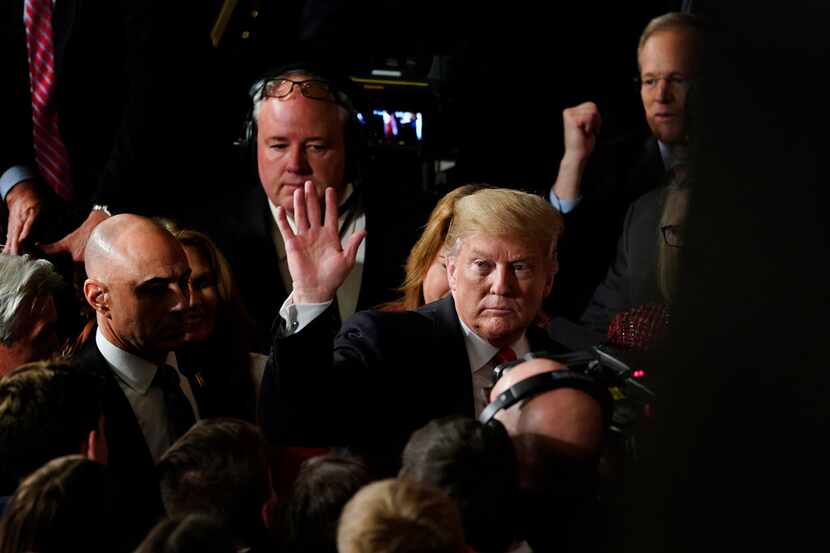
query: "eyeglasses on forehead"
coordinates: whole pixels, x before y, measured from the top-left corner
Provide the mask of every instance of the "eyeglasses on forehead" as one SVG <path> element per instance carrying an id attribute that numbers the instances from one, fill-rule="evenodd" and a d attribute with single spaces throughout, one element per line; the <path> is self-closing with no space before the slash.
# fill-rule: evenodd
<path id="1" fill-rule="evenodd" d="M 298 81 L 285 78 L 276 78 L 265 82 L 263 89 L 263 96 L 271 98 L 282 98 L 291 94 L 296 86 L 304 96 L 311 99 L 324 100 L 330 100 L 334 99 L 334 94 L 332 85 L 328 81 L 317 79 L 310 79 Z"/>

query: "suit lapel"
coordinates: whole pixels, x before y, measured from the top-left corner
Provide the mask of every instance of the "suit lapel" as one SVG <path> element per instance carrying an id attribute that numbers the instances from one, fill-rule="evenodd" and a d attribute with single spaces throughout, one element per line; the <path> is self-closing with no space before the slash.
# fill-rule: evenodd
<path id="1" fill-rule="evenodd" d="M 421 308 L 417 311 L 430 318 L 433 322 L 433 335 L 435 342 L 432 349 L 436 357 L 440 358 L 442 374 L 439 382 L 445 382 L 440 388 L 446 391 L 446 400 L 453 406 L 453 411 L 470 415 L 474 414 L 474 405 L 472 387 L 472 375 L 463 334 L 452 295 Z"/>

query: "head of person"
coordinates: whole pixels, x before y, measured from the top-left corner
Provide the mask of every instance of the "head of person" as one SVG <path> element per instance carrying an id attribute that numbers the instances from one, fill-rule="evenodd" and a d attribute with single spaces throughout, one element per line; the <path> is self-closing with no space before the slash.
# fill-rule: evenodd
<path id="1" fill-rule="evenodd" d="M 157 464 L 162 500 L 166 513 L 171 517 L 180 517 L 197 512 L 215 517 L 227 527 L 240 545 L 252 546 L 260 544 L 275 501 L 270 475 L 266 443 L 260 431 L 253 425 L 245 421 L 226 418 L 214 418 L 199 421 L 167 450 Z"/>
<path id="2" fill-rule="evenodd" d="M 0 553 L 21 553 L 33 551 L 44 553 L 55 553 L 68 551 L 109 552 L 116 550 L 119 542 L 115 529 L 119 522 L 113 484 L 106 466 L 92 461 L 80 455 L 72 455 L 53 459 L 26 478 L 20 485 L 10 500 L 0 523 Z"/>
<path id="3" fill-rule="evenodd" d="M 348 180 L 347 168 L 354 160 L 346 159 L 354 152 L 347 151 L 349 147 L 348 126 L 354 110 L 351 100 L 338 80 L 327 76 L 311 66 L 298 65 L 261 79 L 251 88 L 253 126 L 258 173 L 263 189 L 272 204 L 293 213 L 293 195 L 295 190 L 302 189 L 304 182 L 310 180 L 321 197 L 326 187 L 333 187 L 341 197 Z"/>
<path id="4" fill-rule="evenodd" d="M 18 366 L 28 362 L 45 359 L 52 355 L 58 346 L 57 327 L 57 315 L 55 297 L 63 287 L 63 280 L 48 261 L 31 258 L 27 255 L 19 256 L 0 254 L 0 377 Z"/>
<path id="5" fill-rule="evenodd" d="M 161 224 L 170 231 L 183 247 L 191 272 L 188 284 L 190 301 L 185 320 L 185 341 L 199 343 L 211 338 L 223 318 L 232 317 L 231 311 L 242 308 L 238 290 L 235 285 L 230 265 L 224 255 L 210 237 L 196 230 L 178 227 L 175 223 L 169 220 L 159 220 Z"/>
<path id="6" fill-rule="evenodd" d="M 207 515 L 197 513 L 178 517 L 168 518 L 158 523 L 145 538 L 134 553 L 235 553 L 239 551 L 230 532 L 220 521 Z"/>
<path id="7" fill-rule="evenodd" d="M 80 372 L 67 362 L 33 362 L 19 367 L 0 380 L 0 471 L 5 480 L 15 485 L 36 469 L 51 459 L 70 454 L 81 454 L 101 463 L 107 463 L 107 446 L 104 434 L 101 382 L 93 375 Z"/>
<path id="8" fill-rule="evenodd" d="M 279 530 L 282 536 L 281 550 L 292 552 L 309 551 L 333 553 L 337 551 L 336 537 L 338 520 L 345 505 L 361 487 L 370 482 L 370 472 L 367 466 L 358 459 L 334 453 L 310 458 L 303 463 L 287 499 L 280 509 Z"/>
<path id="9" fill-rule="evenodd" d="M 99 329 L 113 345 L 147 360 L 162 362 L 168 353 L 183 344 L 185 335 L 184 321 L 189 302 L 188 284 L 190 269 L 183 248 L 167 230 L 151 220 L 136 215 L 120 214 L 109 218 L 97 226 L 91 234 L 85 250 L 84 261 L 88 277 L 84 283 L 83 291 L 87 302 L 95 311 Z"/>
<path id="10" fill-rule="evenodd" d="M 667 189 L 659 224 L 660 234 L 658 241 L 657 274 L 659 288 L 666 303 L 670 304 L 676 297 L 680 258 L 680 254 L 683 244 L 686 216 L 689 198 L 689 180 L 684 174 L 674 174 Z"/>
<path id="11" fill-rule="evenodd" d="M 703 30 L 703 24 L 699 17 L 686 13 L 669 13 L 651 20 L 640 36 L 637 54 L 641 86 L 640 90 L 647 123 L 654 136 L 666 144 L 684 143 L 688 132 L 687 117 L 687 101 L 690 86 L 697 76 L 700 59 Z"/>
<path id="12" fill-rule="evenodd" d="M 440 199 L 432 211 L 420 237 L 411 251 L 406 261 L 404 282 L 400 289 L 403 294 L 402 299 L 389 305 L 390 309 L 412 310 L 446 296 L 449 292 L 446 270 L 446 254 L 445 241 L 454 212 L 456 200 L 483 188 L 478 184 L 467 184 L 450 191 Z"/>
<path id="13" fill-rule="evenodd" d="M 471 418 L 455 416 L 435 420 L 414 432 L 404 450 L 400 478 L 428 484 L 445 492 L 458 504 L 467 544 L 480 553 L 507 551 L 516 538 L 511 508 L 518 502 L 518 472 L 514 450 L 509 436 L 500 423 L 483 424 Z"/>
<path id="14" fill-rule="evenodd" d="M 486 188 L 459 199 L 455 205 L 455 213 L 447 235 L 447 272 L 449 285 L 459 317 L 467 327 L 496 347 L 507 346 L 517 341 L 538 315 L 543 301 L 551 289 L 557 268 L 556 253 L 557 241 L 563 227 L 562 217 L 548 202 L 536 195 L 508 189 Z"/>
<path id="15" fill-rule="evenodd" d="M 461 553 L 467 551 L 459 513 L 455 504 L 446 494 L 425 484 L 401 479 L 389 479 L 372 483 L 361 489 L 345 506 L 337 532 L 337 550 L 341 553 Z"/>
<path id="16" fill-rule="evenodd" d="M 579 389 L 564 387 L 542 392 L 498 413 L 495 417 L 502 422 L 513 440 L 519 464 L 520 487 L 524 493 L 554 497 L 567 495 L 566 491 L 579 486 L 595 475 L 598 460 L 604 443 L 607 415 L 601 402 L 592 395 Z M 549 359 L 535 358 L 517 365 L 500 378 L 491 392 L 491 401 L 516 384 L 539 374 L 565 369 L 565 365 Z"/>

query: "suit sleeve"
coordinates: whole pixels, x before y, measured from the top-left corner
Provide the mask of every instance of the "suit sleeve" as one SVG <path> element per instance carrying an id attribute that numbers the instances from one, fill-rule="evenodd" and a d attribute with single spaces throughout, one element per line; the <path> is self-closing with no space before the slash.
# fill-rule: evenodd
<path id="1" fill-rule="evenodd" d="M 609 268 L 604 280 L 596 289 L 582 318 L 582 322 L 598 332 L 606 333 L 611 320 L 613 316 L 629 307 L 631 302 L 630 295 L 630 269 L 629 265 L 630 257 L 629 253 L 631 223 L 634 213 L 634 205 L 629 209 L 626 216 L 622 235 L 619 240 L 615 259 Z"/>

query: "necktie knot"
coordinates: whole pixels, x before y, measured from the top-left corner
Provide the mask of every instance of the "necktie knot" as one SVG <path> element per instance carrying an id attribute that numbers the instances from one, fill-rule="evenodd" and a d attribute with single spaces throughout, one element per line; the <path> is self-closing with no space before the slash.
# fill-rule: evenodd
<path id="1" fill-rule="evenodd" d="M 497 352 L 493 358 L 494 360 L 494 367 L 517 359 L 516 354 L 512 348 L 508 347 L 503 347 Z"/>

